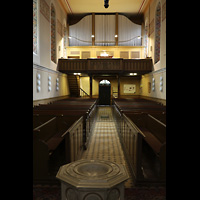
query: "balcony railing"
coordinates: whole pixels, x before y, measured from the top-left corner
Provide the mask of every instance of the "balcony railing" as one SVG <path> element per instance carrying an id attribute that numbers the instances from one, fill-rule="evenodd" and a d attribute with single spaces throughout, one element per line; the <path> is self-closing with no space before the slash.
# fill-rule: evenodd
<path id="1" fill-rule="evenodd" d="M 151 58 L 143 59 L 132 59 L 112 58 L 99 58 L 101 59 L 95 58 L 91 58 L 89 59 L 59 59 L 58 64 L 58 71 L 65 73 L 77 73 L 75 72 L 84 73 L 122 73 L 137 72 L 141 74 L 144 74 L 152 71 L 153 64 Z"/>

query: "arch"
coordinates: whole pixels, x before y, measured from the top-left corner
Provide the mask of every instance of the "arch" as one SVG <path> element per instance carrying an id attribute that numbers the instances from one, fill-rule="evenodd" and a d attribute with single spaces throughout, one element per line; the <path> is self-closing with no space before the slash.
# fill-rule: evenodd
<path id="1" fill-rule="evenodd" d="M 149 21 L 147 17 L 145 21 L 144 37 L 144 48 L 145 46 L 144 50 L 144 54 L 147 58 L 148 56 L 148 51 L 149 41 L 148 37 L 149 33 Z"/>
<path id="2" fill-rule="evenodd" d="M 38 52 L 37 53 L 38 45 L 38 2 L 37 0 L 33 0 L 33 53 L 37 54 Z"/>
<path id="3" fill-rule="evenodd" d="M 56 15 L 55 8 L 52 2 L 51 5 L 51 62 L 52 60 L 55 64 L 56 62 Z"/>
<path id="4" fill-rule="evenodd" d="M 109 80 L 105 79 L 104 79 L 100 81 L 99 84 L 104 85 L 110 85 L 111 84 Z"/>
<path id="5" fill-rule="evenodd" d="M 161 28 L 161 5 L 160 1 L 159 1 L 156 7 L 155 20 L 155 51 L 154 56 L 155 62 L 153 63 L 158 63 L 156 62 L 160 61 L 160 44 Z"/>

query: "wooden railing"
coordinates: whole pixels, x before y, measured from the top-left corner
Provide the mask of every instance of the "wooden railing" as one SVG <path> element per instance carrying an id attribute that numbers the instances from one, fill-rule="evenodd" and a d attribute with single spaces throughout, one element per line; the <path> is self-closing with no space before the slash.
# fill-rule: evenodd
<path id="1" fill-rule="evenodd" d="M 143 59 L 132 59 L 112 58 L 100 58 L 102 59 L 94 58 L 95 59 L 89 58 L 91 59 L 59 59 L 58 64 L 58 69 L 60 72 L 67 73 L 73 73 L 77 72 L 82 73 L 106 73 L 104 72 L 111 73 L 121 73 L 136 72 L 147 73 L 152 71 L 152 67 L 153 65 L 152 60 L 151 58 Z"/>
<path id="2" fill-rule="evenodd" d="M 81 156 L 83 151 L 83 116 L 82 116 L 61 136 L 64 137 L 65 137 L 66 147 L 68 152 L 70 152 L 70 162 L 76 161 L 76 160 L 80 159 Z"/>
<path id="3" fill-rule="evenodd" d="M 85 97 L 89 97 L 91 95 L 87 94 L 87 92 L 85 92 L 81 87 L 80 89 L 80 96 Z"/>
<path id="4" fill-rule="evenodd" d="M 127 161 L 130 163 L 131 171 L 134 177 L 136 183 L 142 180 L 143 178 L 141 166 L 142 143 L 142 139 L 144 136 L 133 122 L 123 114 L 120 112 L 116 106 L 114 106 L 113 112 L 114 115 L 117 128 L 125 155 L 127 157 Z"/>

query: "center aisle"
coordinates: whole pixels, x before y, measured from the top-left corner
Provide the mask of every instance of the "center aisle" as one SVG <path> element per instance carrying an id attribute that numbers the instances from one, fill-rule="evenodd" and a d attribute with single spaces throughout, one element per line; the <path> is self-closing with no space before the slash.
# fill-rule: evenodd
<path id="1" fill-rule="evenodd" d="M 113 117 L 112 112 L 112 107 L 110 106 L 99 106 L 97 112 L 97 119 L 92 132 L 90 141 L 87 150 L 85 150 L 83 154 L 81 159 L 86 159 L 93 160 L 97 159 L 101 160 L 105 160 L 117 163 L 118 164 L 122 164 L 126 166 L 130 178 L 125 182 L 125 188 L 129 188 L 133 187 L 133 181 L 131 177 L 130 171 L 124 155 L 123 151 L 117 131 Z"/>

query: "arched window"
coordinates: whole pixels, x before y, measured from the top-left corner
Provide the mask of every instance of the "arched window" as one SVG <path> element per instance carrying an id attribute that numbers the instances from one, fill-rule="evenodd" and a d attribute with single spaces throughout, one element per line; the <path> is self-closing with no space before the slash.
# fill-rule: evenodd
<path id="1" fill-rule="evenodd" d="M 156 8 L 155 24 L 155 63 L 157 63 L 160 59 L 160 43 L 161 27 L 161 6 L 160 2 L 159 2 Z"/>
<path id="2" fill-rule="evenodd" d="M 56 62 L 56 16 L 55 9 L 52 3 L 51 5 L 51 59 L 55 64 Z"/>
<path id="3" fill-rule="evenodd" d="M 149 30 L 148 32 L 149 27 L 149 23 L 147 18 L 145 21 L 145 28 L 144 33 L 145 31 L 144 36 L 144 48 L 145 46 L 144 50 L 144 54 L 147 58 L 148 56 L 148 34 Z"/>
<path id="4" fill-rule="evenodd" d="M 33 0 L 33 51 L 36 55 L 37 54 L 37 50 L 38 44 L 37 46 L 38 40 L 38 36 L 37 32 L 38 26 L 37 17 L 38 9 L 37 4 L 38 6 L 37 1 L 38 0 Z"/>
<path id="5" fill-rule="evenodd" d="M 110 81 L 106 80 L 101 80 L 99 84 L 102 85 L 110 85 Z"/>

